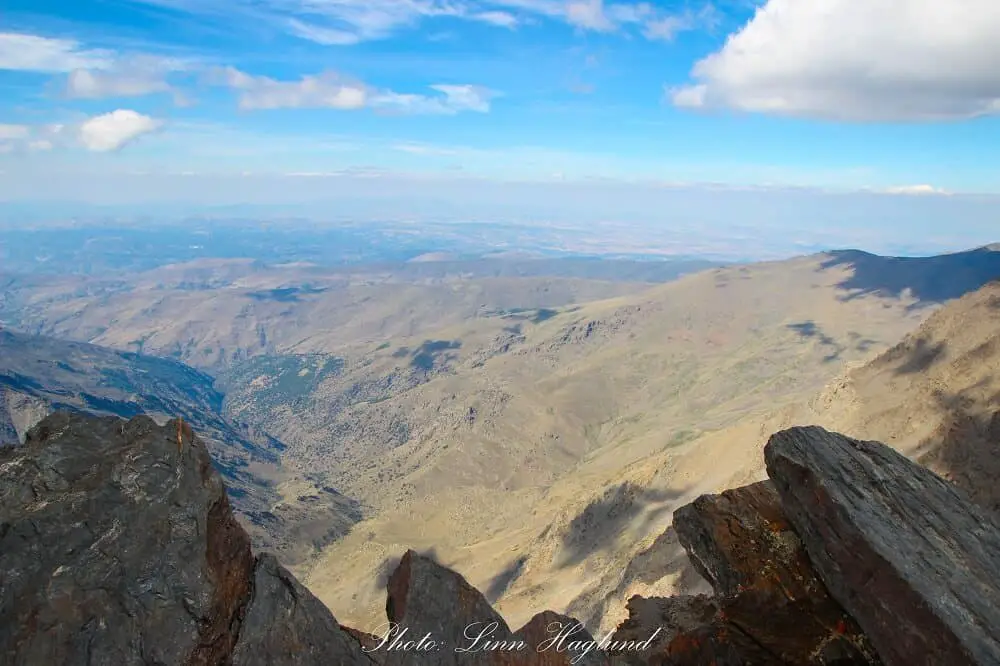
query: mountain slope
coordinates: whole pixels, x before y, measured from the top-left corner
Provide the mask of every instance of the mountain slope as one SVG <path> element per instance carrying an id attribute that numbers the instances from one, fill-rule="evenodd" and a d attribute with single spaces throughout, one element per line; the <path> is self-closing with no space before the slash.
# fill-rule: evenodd
<path id="1" fill-rule="evenodd" d="M 0 296 L 0 315 L 21 330 L 177 359 L 201 369 L 218 370 L 234 362 L 262 354 L 328 353 L 359 346 L 367 350 L 397 338 L 420 335 L 450 325 L 458 325 L 485 312 L 556 307 L 633 292 L 648 285 L 637 280 L 646 276 L 637 271 L 636 281 L 615 281 L 539 275 L 525 268 L 526 277 L 517 276 L 517 264 L 501 263 L 494 273 L 453 269 L 427 273 L 406 267 L 433 266 L 425 264 L 373 266 L 366 269 L 342 270 L 295 265 L 265 266 L 250 260 L 208 260 L 162 267 L 147 272 L 101 276 L 0 276 L 6 293 Z"/>
<path id="2" fill-rule="evenodd" d="M 289 439 L 289 460 L 327 468 L 348 492 L 372 507 L 369 518 L 328 549 L 308 575 L 308 584 L 337 614 L 363 626 L 377 616 L 380 601 L 372 585 L 396 550 L 431 548 L 490 595 L 513 624 L 524 620 L 532 608 L 547 606 L 577 616 L 601 632 L 617 624 L 627 595 L 696 587 L 699 581 L 677 556 L 682 550 L 669 530 L 671 510 L 701 494 L 760 479 L 759 449 L 728 445 L 732 436 L 755 441 L 779 428 L 760 426 L 765 415 L 821 390 L 846 364 L 870 360 L 920 325 L 950 292 L 930 292 L 921 285 L 942 281 L 959 290 L 1000 275 L 1000 254 L 984 251 L 907 261 L 905 277 L 887 279 L 901 260 L 857 253 L 838 253 L 707 271 L 628 296 L 561 309 L 543 320 L 476 321 L 440 331 L 428 374 L 414 367 L 413 345 L 369 354 L 320 383 L 311 401 L 269 412 L 276 422 L 294 421 L 301 431 Z M 962 270 L 967 261 L 990 269 Z"/>
<path id="3" fill-rule="evenodd" d="M 652 455 L 613 479 L 609 487 L 629 487 L 630 493 L 602 503 L 591 501 L 592 533 L 613 529 L 604 566 L 593 567 L 591 580 L 564 610 L 587 618 L 605 630 L 621 619 L 621 602 L 633 595 L 654 596 L 684 591 L 698 580 L 690 574 L 668 519 L 657 524 L 646 519 L 656 507 L 644 506 L 642 499 L 679 491 L 687 498 L 765 479 L 762 450 L 771 433 L 798 425 L 818 425 L 859 439 L 883 441 L 962 487 L 979 504 L 996 512 L 1000 507 L 997 481 L 1000 477 L 1000 283 L 995 281 L 937 310 L 915 331 L 865 364 L 855 364 L 816 394 L 701 437 L 678 448 Z M 507 589 L 507 603 L 500 608 L 516 611 L 539 592 L 516 582 Z M 537 535 L 525 551 L 549 553 L 558 550 L 561 537 Z M 526 559 L 521 569 L 544 564 L 546 556 Z"/>
<path id="4" fill-rule="evenodd" d="M 111 350 L 98 346 L 0 330 L 0 444 L 17 445 L 32 426 L 54 410 L 67 410 L 129 418 L 143 413 L 161 422 L 180 417 L 207 442 L 241 518 L 247 522 L 257 543 L 280 551 L 284 557 L 293 563 L 310 550 L 310 540 L 322 544 L 344 533 L 360 516 L 355 502 L 305 476 L 289 474 L 281 465 L 280 454 L 285 445 L 269 435 L 222 416 L 223 395 L 213 388 L 213 378 L 176 361 Z"/>

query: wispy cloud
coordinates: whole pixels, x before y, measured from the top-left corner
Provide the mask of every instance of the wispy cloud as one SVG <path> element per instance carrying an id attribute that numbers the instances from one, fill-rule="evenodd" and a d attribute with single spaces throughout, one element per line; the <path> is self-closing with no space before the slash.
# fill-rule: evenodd
<path id="1" fill-rule="evenodd" d="M 131 0 L 228 21 L 238 18 L 259 25 L 275 26 L 297 37 L 324 45 L 341 46 L 388 38 L 402 29 L 415 28 L 423 21 L 438 18 L 458 19 L 510 29 L 542 19 L 558 21 L 583 31 L 614 32 L 632 32 L 651 40 L 668 40 L 681 31 L 695 29 L 704 25 L 709 11 L 671 13 L 649 2 L 621 2 L 607 3 L 603 0 Z"/>
<path id="2" fill-rule="evenodd" d="M 391 113 L 410 114 L 439 114 L 450 115 L 468 111 L 484 113 L 490 111 L 490 101 L 498 94 L 488 89 L 472 85 L 435 84 L 429 87 L 437 94 L 418 94 L 376 89 L 362 82 L 348 79 L 334 72 L 303 76 L 299 80 L 284 81 L 262 76 L 253 76 L 232 67 L 213 69 L 208 78 L 209 82 L 239 91 L 239 105 L 242 110 L 254 110 L 292 108 L 328 108 L 342 110 L 369 108 Z"/>
<path id="3" fill-rule="evenodd" d="M 67 77 L 65 90 L 67 97 L 83 99 L 99 99 L 133 97 L 159 93 L 173 93 L 178 103 L 183 103 L 184 97 L 176 87 L 168 80 L 171 74 L 194 69 L 196 65 L 177 59 L 140 54 L 119 57 L 106 69 L 74 69 Z"/>
<path id="4" fill-rule="evenodd" d="M 101 99 L 143 96 L 156 93 L 173 92 L 179 103 L 184 98 L 168 80 L 170 74 L 192 68 L 193 64 L 178 59 L 143 53 L 123 53 L 110 49 L 85 47 L 80 41 L 23 33 L 0 33 L 0 70 L 26 71 L 66 76 L 64 92 L 70 99 Z"/>
<path id="5" fill-rule="evenodd" d="M 49 73 L 64 73 L 79 69 L 102 69 L 110 67 L 114 61 L 114 52 L 103 49 L 86 49 L 76 40 L 49 38 L 36 35 L 6 32 L 0 34 L 0 70 L 27 71 Z"/>

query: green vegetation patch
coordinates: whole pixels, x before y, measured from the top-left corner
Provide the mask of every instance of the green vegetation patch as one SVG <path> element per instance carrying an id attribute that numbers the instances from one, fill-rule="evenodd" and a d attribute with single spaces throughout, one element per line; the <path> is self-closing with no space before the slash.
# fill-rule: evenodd
<path id="1" fill-rule="evenodd" d="M 269 355 L 253 357 L 232 368 L 227 379 L 230 385 L 248 387 L 252 385 L 258 388 L 254 391 L 257 399 L 272 405 L 298 401 L 311 395 L 326 378 L 337 375 L 343 368 L 344 363 L 342 358 L 325 354 L 304 354 L 300 355 Z"/>

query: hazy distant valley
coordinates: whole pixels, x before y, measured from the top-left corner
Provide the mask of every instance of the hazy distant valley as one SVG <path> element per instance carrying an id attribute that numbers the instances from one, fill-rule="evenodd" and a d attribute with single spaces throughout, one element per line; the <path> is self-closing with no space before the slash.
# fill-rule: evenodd
<path id="1" fill-rule="evenodd" d="M 516 625 L 543 606 L 569 612 L 596 628 L 616 625 L 631 594 L 664 594 L 699 586 L 669 529 L 672 509 L 704 493 L 758 479 L 756 442 L 842 374 L 890 349 L 946 303 L 1000 276 L 1000 253 L 988 249 L 924 259 L 892 259 L 849 250 L 757 264 L 725 265 L 695 258 L 655 261 L 614 258 L 542 256 L 531 242 L 508 256 L 483 256 L 481 248 L 419 237 L 384 252 L 354 229 L 283 246 L 242 232 L 230 234 L 229 249 L 210 257 L 138 231 L 102 230 L 84 241 L 72 235 L 43 261 L 24 252 L 30 236 L 5 236 L 0 315 L 7 329 L 2 367 L 10 432 L 20 433 L 55 404 L 104 413 L 138 409 L 165 416 L 182 415 L 196 430 L 216 432 L 213 455 L 236 451 L 249 499 L 230 491 L 245 521 L 261 517 L 279 524 L 289 563 L 344 623 L 370 625 L 383 610 L 382 576 L 407 547 L 430 552 L 468 577 Z"/>

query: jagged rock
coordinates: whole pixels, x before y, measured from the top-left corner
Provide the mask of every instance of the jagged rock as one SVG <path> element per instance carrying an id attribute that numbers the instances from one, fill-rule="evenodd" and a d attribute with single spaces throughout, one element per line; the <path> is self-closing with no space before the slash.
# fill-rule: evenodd
<path id="1" fill-rule="evenodd" d="M 496 666 L 505 665 L 517 666 L 529 664 L 533 666 L 604 666 L 609 664 L 607 656 L 598 646 L 592 635 L 576 619 L 550 611 L 544 611 L 533 616 L 531 620 L 514 634 L 514 639 L 525 642 L 525 649 L 512 655 L 497 654 L 501 659 L 493 662 Z"/>
<path id="2" fill-rule="evenodd" d="M 29 431 L 24 446 L 0 450 L 0 663 L 27 666 L 161 664 L 193 666 L 227 664 L 274 664 L 292 666 L 370 664 L 357 641 L 342 631 L 330 613 L 269 555 L 254 561 L 248 535 L 233 517 L 223 484 L 203 443 L 178 419 L 161 427 L 144 415 L 127 421 L 57 411 Z"/>
<path id="3" fill-rule="evenodd" d="M 671 629 L 649 647 L 648 663 L 705 664 L 878 664 L 877 657 L 858 627 L 827 592 L 782 511 L 778 494 L 772 484 L 767 481 L 713 495 L 705 495 L 674 512 L 673 527 L 697 571 L 712 584 L 716 598 L 683 597 L 629 602 L 630 620 L 619 629 L 622 634 L 629 624 L 652 626 L 656 620 L 639 620 L 640 611 L 651 602 L 662 608 L 662 625 Z M 670 615 L 679 616 L 682 621 L 671 621 Z"/>
<path id="4" fill-rule="evenodd" d="M 1000 664 L 1000 528 L 993 517 L 967 500 L 955 487 L 881 443 L 854 440 L 818 427 L 799 427 L 773 434 L 765 449 L 765 461 L 787 514 L 832 596 L 855 618 L 887 665 L 940 664 Z"/>
<path id="5" fill-rule="evenodd" d="M 233 653 L 232 666 L 291 666 L 303 664 L 329 664 L 333 655 L 337 655 L 337 664 L 371 664 L 375 662 L 362 650 L 362 643 L 355 635 L 341 628 L 327 608 L 292 576 L 272 555 L 264 554 L 257 559 L 254 574 L 253 598 L 240 628 L 240 637 Z"/>
<path id="6" fill-rule="evenodd" d="M 460 649 L 473 649 L 474 641 L 466 636 L 478 636 L 484 631 L 484 641 L 512 641 L 512 633 L 504 620 L 488 603 L 483 595 L 469 584 L 461 575 L 412 550 L 407 550 L 387 582 L 386 615 L 391 626 L 399 631 L 397 645 L 412 641 L 416 644 L 407 649 L 396 650 L 391 643 L 379 649 L 385 652 L 385 663 L 390 666 L 490 664 L 490 651 L 455 652 Z M 486 644 L 480 641 L 476 647 Z"/>
<path id="7" fill-rule="evenodd" d="M 387 587 L 387 618 L 395 639 L 387 639 L 376 652 L 387 666 L 455 665 L 524 666 L 567 666 L 571 663 L 587 666 L 602 666 L 608 663 L 606 655 L 595 646 L 585 650 L 582 644 L 595 642 L 592 636 L 575 619 L 550 612 L 540 613 L 514 634 L 503 619 L 489 604 L 484 596 L 457 573 L 410 549 L 405 554 L 390 577 Z M 578 628 L 576 632 L 559 643 L 558 638 L 560 628 Z"/>
<path id="8" fill-rule="evenodd" d="M 159 428 L 151 418 L 139 416 L 126 423 L 115 417 L 96 418 L 56 412 L 29 431 L 25 446 L 0 451 L 0 652 L 4 664 L 88 664 L 114 666 L 139 663 L 184 664 L 218 664 L 231 652 L 240 618 L 250 594 L 253 568 L 249 537 L 233 518 L 221 481 L 203 444 L 175 427 L 178 421 Z"/>

